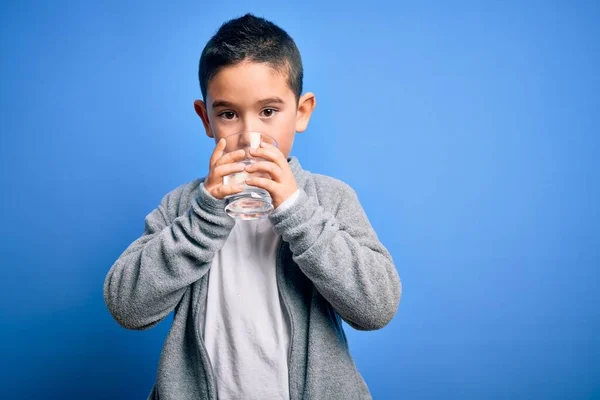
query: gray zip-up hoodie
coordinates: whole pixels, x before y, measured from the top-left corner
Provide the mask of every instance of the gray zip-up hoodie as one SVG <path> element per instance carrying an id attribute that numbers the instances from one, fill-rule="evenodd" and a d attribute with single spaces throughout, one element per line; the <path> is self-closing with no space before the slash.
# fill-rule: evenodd
<path id="1" fill-rule="evenodd" d="M 304 170 L 296 157 L 290 157 L 289 163 L 301 193 L 292 207 L 272 213 L 269 217 L 282 240 L 277 253 L 276 273 L 279 289 L 291 327 L 289 362 L 290 399 L 336 400 L 371 399 L 368 387 L 356 367 L 350 354 L 341 319 L 358 330 L 374 330 L 384 327 L 395 315 L 401 295 L 401 283 L 390 254 L 378 239 L 352 188 L 339 180 Z M 235 223 L 223 210 L 224 203 L 210 195 L 203 185 L 203 179 L 197 179 L 177 187 L 163 198 L 159 206 L 146 216 L 144 234 L 128 246 L 108 272 L 104 285 L 104 297 L 109 310 L 118 323 L 128 329 L 147 329 L 156 325 L 174 310 L 174 318 L 161 353 L 156 381 L 148 399 L 217 399 L 217 394 L 209 358 L 201 336 L 198 316 L 206 310 L 207 274 L 214 256 L 222 247 Z"/>

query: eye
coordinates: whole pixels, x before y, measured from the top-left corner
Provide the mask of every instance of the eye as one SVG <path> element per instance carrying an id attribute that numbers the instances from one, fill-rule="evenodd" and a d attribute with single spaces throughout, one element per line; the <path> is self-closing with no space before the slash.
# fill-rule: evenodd
<path id="1" fill-rule="evenodd" d="M 272 108 L 265 108 L 261 113 L 264 117 L 269 118 L 270 118 L 276 114 L 277 112 L 278 111 Z"/>
<path id="2" fill-rule="evenodd" d="M 235 118 L 235 113 L 231 111 L 225 111 L 219 114 L 218 115 L 218 116 L 226 120 L 231 120 Z"/>

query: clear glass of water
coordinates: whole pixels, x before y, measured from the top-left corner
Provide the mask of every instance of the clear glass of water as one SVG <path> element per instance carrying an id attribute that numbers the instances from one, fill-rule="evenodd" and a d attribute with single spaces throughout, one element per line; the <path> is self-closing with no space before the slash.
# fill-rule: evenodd
<path id="1" fill-rule="evenodd" d="M 244 171 L 223 177 L 223 185 L 243 183 L 245 186 L 243 191 L 239 193 L 225 197 L 225 210 L 227 214 L 233 218 L 244 220 L 252 220 L 267 217 L 273 210 L 272 200 L 269 193 L 264 189 L 248 185 L 244 182 L 249 176 L 271 178 L 268 174 L 258 172 L 250 174 Z M 249 150 L 259 148 L 261 142 L 265 142 L 277 147 L 277 143 L 275 139 L 265 134 L 258 132 L 243 132 L 225 137 L 226 143 L 224 154 L 242 149 L 246 151 L 245 159 L 238 161 L 246 165 L 251 165 L 264 159 L 256 157 L 251 156 Z"/>

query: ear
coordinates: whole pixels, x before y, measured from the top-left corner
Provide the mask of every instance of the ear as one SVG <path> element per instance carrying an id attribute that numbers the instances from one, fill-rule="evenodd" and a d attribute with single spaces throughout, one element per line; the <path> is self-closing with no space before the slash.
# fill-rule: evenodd
<path id="1" fill-rule="evenodd" d="M 298 107 L 296 121 L 295 131 L 300 133 L 305 131 L 308 125 L 311 116 L 314 109 L 316 105 L 316 99 L 314 93 L 308 92 L 301 96 L 298 103 Z"/>
<path id="2" fill-rule="evenodd" d="M 214 135 L 211 128 L 205 103 L 201 100 L 195 100 L 194 103 L 194 108 L 196 112 L 201 119 L 203 123 L 207 136 L 214 139 Z"/>

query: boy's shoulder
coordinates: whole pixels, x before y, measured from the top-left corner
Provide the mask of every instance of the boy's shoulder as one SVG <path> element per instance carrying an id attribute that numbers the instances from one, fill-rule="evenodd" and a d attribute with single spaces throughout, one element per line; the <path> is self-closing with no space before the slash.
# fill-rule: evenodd
<path id="1" fill-rule="evenodd" d="M 310 176 L 315 185 L 315 189 L 320 192 L 344 192 L 342 193 L 354 192 L 353 188 L 349 184 L 345 182 L 340 179 L 327 175 L 318 173 L 314 173 L 310 172 Z"/>
<path id="2" fill-rule="evenodd" d="M 351 185 L 340 179 L 327 175 L 315 173 L 311 173 L 313 183 L 314 187 L 304 187 L 307 194 L 315 196 L 319 204 L 337 216 L 340 208 L 344 203 L 348 204 L 361 205 L 356 192 Z"/>
<path id="3" fill-rule="evenodd" d="M 197 196 L 198 196 L 201 189 L 201 184 L 206 178 L 196 178 L 196 179 L 185 182 L 179 185 L 165 194 L 161 200 L 160 205 L 172 219 L 180 215 L 192 205 L 192 200 Z"/>

